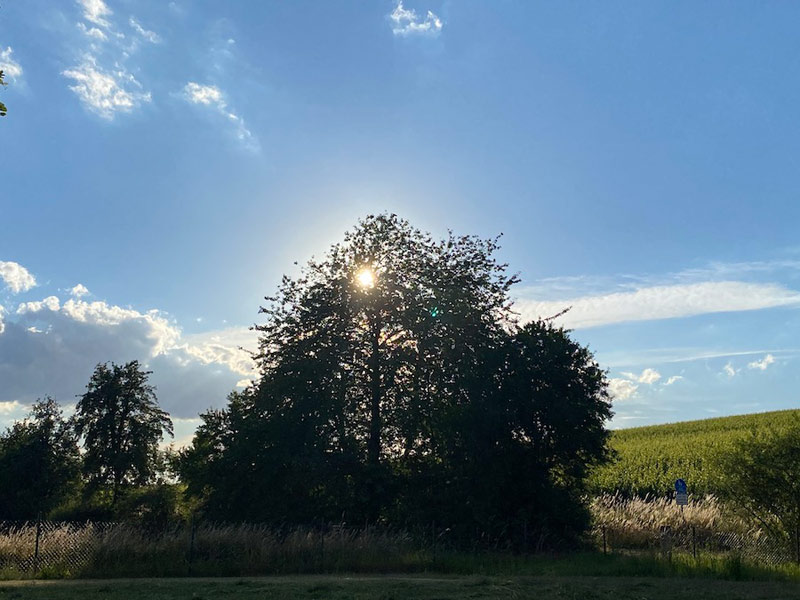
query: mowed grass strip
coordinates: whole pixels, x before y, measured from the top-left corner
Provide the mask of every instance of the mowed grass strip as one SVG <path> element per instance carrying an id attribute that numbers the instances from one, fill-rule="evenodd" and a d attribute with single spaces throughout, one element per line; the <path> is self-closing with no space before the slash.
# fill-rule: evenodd
<path id="1" fill-rule="evenodd" d="M 563 599 L 665 600 L 691 596 L 710 600 L 795 599 L 800 597 L 800 585 L 793 583 L 771 582 L 735 582 L 703 579 L 596 577 L 470 577 L 382 576 L 378 577 L 346 576 L 299 576 L 243 579 L 158 579 L 70 581 L 14 581 L 0 582 L 0 599 L 39 600 L 179 600 L 256 600 L 328 600 L 444 600 L 512 598 L 516 599 L 529 598 L 537 600 Z"/>

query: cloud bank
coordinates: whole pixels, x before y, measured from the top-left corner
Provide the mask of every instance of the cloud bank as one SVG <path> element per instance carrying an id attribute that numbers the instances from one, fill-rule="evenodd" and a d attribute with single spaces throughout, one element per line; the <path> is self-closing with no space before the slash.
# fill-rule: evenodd
<path id="1" fill-rule="evenodd" d="M 71 296 L 64 300 L 55 295 L 19 303 L 13 311 L 0 308 L 0 412 L 0 421 L 6 421 L 5 414 L 21 414 L 36 398 L 49 394 L 70 405 L 83 390 L 96 364 L 109 361 L 120 363 L 136 359 L 153 372 L 151 378 L 162 406 L 176 417 L 190 419 L 209 407 L 223 405 L 229 392 L 242 382 L 256 377 L 255 364 L 248 349 L 256 349 L 256 335 L 245 327 L 185 336 L 175 322 L 158 310 L 142 311 L 101 301 L 87 301 L 82 299 L 89 291 L 79 284 L 70 290 Z"/>

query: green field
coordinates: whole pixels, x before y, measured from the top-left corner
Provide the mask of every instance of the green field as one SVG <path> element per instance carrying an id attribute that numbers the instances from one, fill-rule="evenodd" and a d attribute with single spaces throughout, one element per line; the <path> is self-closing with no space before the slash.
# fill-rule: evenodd
<path id="1" fill-rule="evenodd" d="M 717 475 L 713 467 L 713 458 L 716 453 L 728 449 L 735 440 L 747 435 L 754 430 L 774 429 L 779 430 L 800 424 L 800 409 L 708 419 L 663 425 L 642 427 L 616 431 L 612 435 L 611 445 L 618 453 L 618 461 L 600 469 L 593 475 L 592 488 L 599 493 L 621 493 L 625 495 L 648 495 L 662 497 L 672 492 L 676 478 L 682 478 L 688 483 L 690 494 L 712 494 L 718 491 Z"/>
<path id="2" fill-rule="evenodd" d="M 31 600 L 168 600 L 178 599 L 233 600 L 265 599 L 276 600 L 322 600 L 415 600 L 428 599 L 449 600 L 474 599 L 533 598 L 537 600 L 568 599 L 660 600 L 699 595 L 705 600 L 786 599 L 798 597 L 798 584 L 773 582 L 735 582 L 699 579 L 617 578 L 597 577 L 366 577 L 298 576 L 252 579 L 168 579 L 73 581 L 0 582 L 0 599 Z"/>

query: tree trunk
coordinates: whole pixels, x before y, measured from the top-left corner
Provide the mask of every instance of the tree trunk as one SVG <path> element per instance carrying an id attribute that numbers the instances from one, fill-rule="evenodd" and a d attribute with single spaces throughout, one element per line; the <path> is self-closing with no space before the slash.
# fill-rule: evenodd
<path id="1" fill-rule="evenodd" d="M 371 394 L 370 411 L 370 434 L 368 444 L 368 465 L 377 466 L 380 461 L 380 440 L 382 423 L 380 402 L 381 398 L 380 351 L 380 319 L 375 315 L 372 328 L 370 367 L 370 390 Z"/>

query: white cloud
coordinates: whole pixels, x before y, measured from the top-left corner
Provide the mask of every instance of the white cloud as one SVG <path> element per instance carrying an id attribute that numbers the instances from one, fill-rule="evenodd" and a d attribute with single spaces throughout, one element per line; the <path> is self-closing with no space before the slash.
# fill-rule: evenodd
<path id="1" fill-rule="evenodd" d="M 431 11 L 429 9 L 424 19 L 417 14 L 415 10 L 411 10 L 404 8 L 402 0 L 398 0 L 394 10 L 390 13 L 389 18 L 393 23 L 392 28 L 394 35 L 406 36 L 411 35 L 429 35 L 434 36 L 439 34 L 442 30 L 443 24 L 440 18 Z"/>
<path id="2" fill-rule="evenodd" d="M 161 41 L 156 33 L 145 29 L 132 15 L 128 23 L 139 35 L 124 35 L 112 19 L 113 12 L 103 0 L 77 0 L 86 22 L 78 22 L 77 26 L 88 39 L 82 40 L 79 54 L 82 58 L 80 63 L 62 71 L 62 75 L 71 81 L 69 87 L 78 97 L 86 108 L 105 119 L 110 120 L 120 113 L 128 113 L 153 99 L 133 73 L 139 69 L 128 67 L 140 45 L 142 39 L 155 43 Z"/>
<path id="3" fill-rule="evenodd" d="M 732 377 L 735 376 L 737 371 L 734 368 L 731 362 L 729 362 L 723 367 L 723 371 L 728 377 Z"/>
<path id="4" fill-rule="evenodd" d="M 620 378 L 613 378 L 609 380 L 609 392 L 614 400 L 626 400 L 635 394 L 639 387 L 633 382 L 628 379 Z"/>
<path id="5" fill-rule="evenodd" d="M 0 420 L 10 422 L 21 420 L 29 411 L 29 407 L 17 401 L 0 401 Z"/>
<path id="6" fill-rule="evenodd" d="M 0 305 L 0 334 L 4 333 L 5 327 L 5 323 L 4 325 L 3 317 L 5 313 L 5 309 L 3 305 Z"/>
<path id="7" fill-rule="evenodd" d="M 748 369 L 757 369 L 763 371 L 767 369 L 769 365 L 775 362 L 775 357 L 771 354 L 767 354 L 763 359 L 759 361 L 755 361 L 748 363 Z"/>
<path id="8" fill-rule="evenodd" d="M 76 82 L 70 88 L 80 99 L 88 109 L 106 119 L 112 119 L 117 112 L 128 112 L 144 103 L 151 102 L 151 95 L 142 91 L 140 83 L 128 72 L 123 68 L 119 68 L 115 71 L 104 71 L 89 54 L 80 66 L 63 71 L 62 75 Z"/>
<path id="9" fill-rule="evenodd" d="M 519 298 L 514 304 L 523 321 L 550 316 L 570 307 L 569 311 L 557 320 L 558 324 L 576 329 L 593 327 L 615 323 L 683 317 L 710 313 L 755 310 L 774 307 L 800 305 L 800 293 L 776 284 L 749 283 L 733 281 L 724 281 L 645 287 L 630 291 L 580 297 L 554 301 L 538 301 L 527 298 Z"/>
<path id="10" fill-rule="evenodd" d="M 252 150 L 257 150 L 259 146 L 258 142 L 246 126 L 244 119 L 235 113 L 229 110 L 223 93 L 217 86 L 211 85 L 202 85 L 195 82 L 188 82 L 183 89 L 183 96 L 186 101 L 193 104 L 202 105 L 211 107 L 224 116 L 227 121 L 233 124 L 236 137 L 247 147 Z"/>
<path id="11" fill-rule="evenodd" d="M 105 41 L 108 39 L 106 34 L 101 30 L 96 27 L 87 27 L 84 23 L 80 22 L 76 25 L 85 35 L 99 41 Z"/>
<path id="12" fill-rule="evenodd" d="M 645 368 L 640 375 L 628 372 L 624 372 L 621 374 L 629 379 L 644 384 L 651 385 L 660 379 L 661 377 L 660 373 L 654 369 L 650 368 Z"/>
<path id="13" fill-rule="evenodd" d="M 215 106 L 220 109 L 224 109 L 226 105 L 221 91 L 218 87 L 211 85 L 203 85 L 193 82 L 188 82 L 184 88 L 184 92 L 186 100 L 192 103 L 198 104 L 211 105 Z"/>
<path id="14" fill-rule="evenodd" d="M 28 270 L 16 262 L 6 261 L 0 261 L 0 278 L 4 281 L 6 286 L 14 293 L 18 293 L 27 291 L 36 286 L 36 279 Z"/>
<path id="15" fill-rule="evenodd" d="M 36 313 L 45 310 L 58 311 L 60 307 L 60 300 L 55 296 L 49 296 L 40 301 L 34 301 L 21 303 L 18 307 L 16 312 L 19 316 L 28 313 Z"/>
<path id="16" fill-rule="evenodd" d="M 665 381 L 664 386 L 669 386 L 675 383 L 680 380 L 684 379 L 684 377 L 679 375 L 675 375 L 668 378 L 666 382 Z"/>
<path id="17" fill-rule="evenodd" d="M 83 17 L 88 21 L 104 28 L 110 28 L 110 23 L 106 17 L 110 17 L 113 13 L 103 0 L 77 0 L 77 3 L 83 8 Z"/>
<path id="18" fill-rule="evenodd" d="M 12 58 L 13 51 L 10 46 L 4 50 L 0 50 L 0 68 L 4 73 L 5 78 L 11 81 L 17 80 L 22 76 L 23 70 L 20 64 Z"/>
<path id="19" fill-rule="evenodd" d="M 661 378 L 660 373 L 654 369 L 648 368 L 643 371 L 638 380 L 639 382 L 644 384 L 651 385 Z"/>
<path id="20" fill-rule="evenodd" d="M 70 294 L 75 297 L 80 298 L 90 293 L 88 289 L 82 284 L 79 283 L 70 289 Z"/>
<path id="21" fill-rule="evenodd" d="M 161 39 L 155 32 L 148 30 L 144 29 L 140 23 L 133 17 L 130 17 L 129 21 L 129 25 L 143 38 L 151 43 L 155 44 L 160 43 Z"/>
<path id="22" fill-rule="evenodd" d="M 69 400 L 83 390 L 96 363 L 111 361 L 121 363 L 137 359 L 149 370 L 161 404 L 175 416 L 192 418 L 209 407 L 223 405 L 228 394 L 241 380 L 255 378 L 257 374 L 250 352 L 241 348 L 254 349 L 257 345 L 257 335 L 246 328 L 235 328 L 184 337 L 176 323 L 157 310 L 141 311 L 100 301 L 88 302 L 75 297 L 62 302 L 54 295 L 42 300 L 22 303 L 7 322 L 0 338 L 0 402 L 15 402 L 25 405 L 46 394 Z"/>

